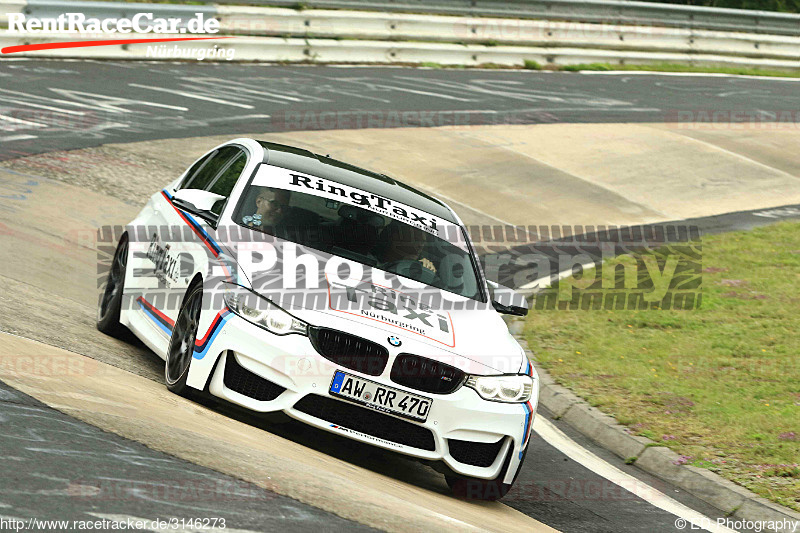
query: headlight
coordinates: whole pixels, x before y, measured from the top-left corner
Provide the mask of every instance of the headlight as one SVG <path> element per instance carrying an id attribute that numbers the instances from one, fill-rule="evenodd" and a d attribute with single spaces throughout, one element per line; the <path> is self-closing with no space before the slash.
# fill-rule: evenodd
<path id="1" fill-rule="evenodd" d="M 530 399 L 533 387 L 533 378 L 527 375 L 504 375 L 500 376 L 470 376 L 466 382 L 466 386 L 473 388 L 483 398 L 487 400 L 509 403 L 521 403 L 526 402 Z"/>
<path id="2" fill-rule="evenodd" d="M 291 315 L 267 299 L 247 289 L 236 285 L 226 284 L 224 295 L 225 302 L 229 309 L 246 320 L 275 334 L 284 335 L 295 333 L 307 335 L 307 324 Z"/>

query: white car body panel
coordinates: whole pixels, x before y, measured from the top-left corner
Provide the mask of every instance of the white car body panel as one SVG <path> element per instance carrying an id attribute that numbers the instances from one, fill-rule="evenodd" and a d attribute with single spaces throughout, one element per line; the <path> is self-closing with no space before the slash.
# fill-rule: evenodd
<path id="1" fill-rule="evenodd" d="M 538 376 L 497 312 L 488 304 L 473 310 L 460 309 L 440 313 L 447 325 L 437 331 L 438 323 L 409 330 L 401 316 L 396 325 L 380 318 L 339 311 L 331 304 L 323 308 L 292 307 L 286 311 L 311 325 L 343 331 L 386 347 L 390 357 L 381 375 L 366 375 L 337 365 L 319 354 L 307 335 L 275 335 L 230 311 L 220 299 L 203 308 L 187 385 L 258 413 L 279 411 L 308 424 L 353 439 L 422 459 L 442 462 L 459 475 L 492 480 L 501 471 L 508 453 L 512 451 L 505 482 L 512 482 L 529 441 L 538 398 Z M 187 288 L 197 275 L 205 280 L 212 273 L 249 289 L 259 273 L 252 263 L 235 261 L 239 245 L 219 230 L 227 228 L 243 229 L 231 219 L 236 205 L 251 178 L 261 179 L 277 171 L 262 162 L 265 148 L 252 139 L 236 139 L 219 147 L 237 145 L 247 152 L 248 161 L 222 212 L 217 230 L 199 217 L 173 205 L 170 198 L 186 174 L 152 196 L 137 217 L 128 226 L 131 237 L 120 321 L 162 358 L 166 358 L 171 331 Z M 433 433 L 435 450 L 420 449 L 352 430 L 293 408 L 297 401 L 309 394 L 326 395 L 336 369 L 433 400 L 426 422 L 407 421 Z M 485 400 L 464 384 L 451 394 L 426 393 L 396 383 L 389 378 L 393 360 L 400 353 L 410 353 L 443 362 L 473 375 L 526 374 L 533 376 L 534 389 L 528 403 L 505 403 Z M 287 390 L 273 400 L 260 401 L 225 386 L 224 373 L 231 357 L 244 369 Z M 450 454 L 448 439 L 487 443 L 503 442 L 500 453 L 490 466 L 480 467 L 459 462 Z M 384 272 L 397 292 L 418 282 Z M 192 235 L 194 239 L 178 238 L 166 243 L 162 227 Z M 387 343 L 387 336 L 395 336 L 403 343 L 399 348 Z M 287 241 L 276 239 L 274 246 L 285 246 Z M 321 277 L 330 287 L 336 283 Z M 462 224 L 453 212 L 457 226 Z M 450 295 L 456 301 L 466 298 Z"/>

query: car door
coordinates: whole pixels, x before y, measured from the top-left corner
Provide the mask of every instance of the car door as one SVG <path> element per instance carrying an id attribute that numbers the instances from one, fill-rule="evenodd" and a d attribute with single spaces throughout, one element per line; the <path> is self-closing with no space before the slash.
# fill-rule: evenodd
<path id="1" fill-rule="evenodd" d="M 230 175 L 247 162 L 247 154 L 241 146 L 229 145 L 214 150 L 195 162 L 173 189 L 167 188 L 152 196 L 135 223 L 138 242 L 132 258 L 134 281 L 127 286 L 132 300 L 131 308 L 140 312 L 149 326 L 142 333 L 148 340 L 147 344 L 163 357 L 187 287 L 198 271 L 205 277 L 223 250 L 214 238 L 215 216 L 200 215 L 173 201 L 174 192 L 181 189 L 215 190 L 228 197 L 235 180 Z M 225 204 L 223 199 L 212 210 L 218 215 Z"/>
<path id="2" fill-rule="evenodd" d="M 205 280 L 211 275 L 221 271 L 217 268 L 224 251 L 223 246 L 215 237 L 219 218 L 238 179 L 247 164 L 248 156 L 245 149 L 237 145 L 228 145 L 214 151 L 198 165 L 196 171 L 188 174 L 178 189 L 196 189 L 212 192 L 223 197 L 211 208 L 211 213 L 199 213 L 172 202 L 172 209 L 167 224 L 181 228 L 180 252 L 182 259 L 181 276 L 173 288 L 182 295 L 195 275 L 199 271 Z M 168 312 L 172 318 L 176 318 L 180 304 L 170 306 Z M 224 266 L 222 272 L 228 271 Z M 173 249 L 178 245 L 174 242 Z"/>

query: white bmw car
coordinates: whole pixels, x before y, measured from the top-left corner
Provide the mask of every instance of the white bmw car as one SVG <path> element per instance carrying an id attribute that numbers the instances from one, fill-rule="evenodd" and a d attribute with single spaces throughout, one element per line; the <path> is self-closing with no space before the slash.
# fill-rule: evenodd
<path id="1" fill-rule="evenodd" d="M 165 360 L 165 382 L 171 391 L 186 396 L 206 394 L 258 413 L 283 413 L 299 421 L 336 434 L 423 460 L 441 472 L 455 492 L 469 498 L 498 499 L 509 491 L 524 461 L 537 404 L 538 378 L 523 350 L 510 334 L 499 313 L 524 315 L 527 310 L 511 291 L 486 280 L 464 225 L 454 211 L 442 202 L 386 176 L 301 149 L 249 139 L 236 139 L 211 150 L 168 186 L 154 195 L 121 235 L 100 300 L 97 329 L 116 336 L 127 328 Z"/>

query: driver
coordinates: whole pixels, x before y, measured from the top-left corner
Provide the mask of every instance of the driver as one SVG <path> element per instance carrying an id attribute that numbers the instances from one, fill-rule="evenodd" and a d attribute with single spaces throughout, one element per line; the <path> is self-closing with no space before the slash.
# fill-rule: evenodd
<path id="1" fill-rule="evenodd" d="M 418 261 L 422 267 L 436 273 L 437 269 L 433 262 L 423 254 L 426 241 L 424 236 L 412 228 L 398 223 L 392 223 L 387 228 L 383 235 L 386 240 L 385 247 L 381 256 L 383 265 L 400 261 Z"/>
<path id="2" fill-rule="evenodd" d="M 275 189 L 264 187 L 258 194 L 256 198 L 256 213 L 243 217 L 243 222 L 249 226 L 261 229 L 269 227 L 279 226 L 286 218 L 289 213 L 289 204 L 291 197 L 291 192 L 283 189 Z"/>

